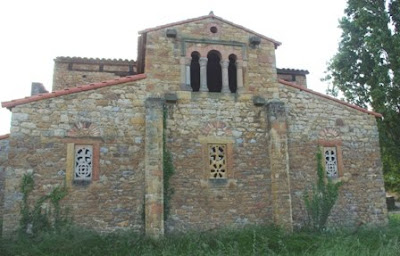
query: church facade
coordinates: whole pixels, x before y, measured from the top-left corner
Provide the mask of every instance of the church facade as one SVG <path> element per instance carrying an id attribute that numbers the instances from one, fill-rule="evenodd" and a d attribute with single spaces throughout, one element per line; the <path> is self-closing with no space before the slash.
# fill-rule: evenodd
<path id="1" fill-rule="evenodd" d="M 343 182 L 338 199 L 329 221 L 334 225 L 351 226 L 361 222 L 379 225 L 387 223 L 387 214 L 376 118 L 382 118 L 379 113 L 363 109 L 308 89 L 305 70 L 276 69 L 275 51 L 279 42 L 212 14 L 148 29 L 139 32 L 137 61 L 59 57 L 55 59 L 53 90 L 48 93 L 41 84 L 33 84 L 31 97 L 1 103 L 12 112 L 10 135 L 0 136 L 0 164 L 1 204 L 0 213 L 3 217 L 3 234 L 17 229 L 22 196 L 19 188 L 22 175 L 31 172 L 36 183 L 31 198 L 39 198 L 58 186 L 67 186 L 68 193 L 61 203 L 69 208 L 75 223 L 101 231 L 112 231 L 118 229 L 132 229 L 156 236 L 167 232 L 210 229 L 222 227 L 238 227 L 248 224 L 277 224 L 289 229 L 302 226 L 307 218 L 303 198 L 304 193 L 315 183 L 317 176 L 317 152 L 322 151 L 326 172 L 326 178 Z M 174 173 L 165 180 L 166 160 L 170 158 Z M 174 193 L 165 193 L 167 184 Z M 163 206 L 168 198 L 168 212 Z"/>

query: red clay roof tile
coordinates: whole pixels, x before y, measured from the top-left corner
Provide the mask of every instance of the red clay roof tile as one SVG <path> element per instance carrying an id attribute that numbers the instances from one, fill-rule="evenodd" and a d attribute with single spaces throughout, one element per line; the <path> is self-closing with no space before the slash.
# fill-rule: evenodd
<path id="1" fill-rule="evenodd" d="M 280 79 L 278 79 L 278 82 L 285 85 L 298 89 L 305 92 L 310 93 L 323 98 L 333 101 L 346 106 L 357 110 L 374 116 L 379 118 L 383 117 L 382 114 L 362 108 L 358 106 L 342 101 L 330 96 L 317 92 L 299 85 Z"/>
<path id="2" fill-rule="evenodd" d="M 9 138 L 10 134 L 6 134 L 4 135 L 0 135 L 0 140 L 7 139 Z"/>
<path id="3" fill-rule="evenodd" d="M 139 80 L 147 78 L 145 74 L 137 74 L 139 75 L 128 76 L 100 82 L 88 84 L 56 91 L 49 93 L 38 94 L 33 96 L 27 97 L 20 99 L 13 100 L 6 102 L 2 102 L 2 107 L 10 109 L 14 107 L 19 105 L 33 102 L 65 95 L 86 91 L 105 87 Z"/>

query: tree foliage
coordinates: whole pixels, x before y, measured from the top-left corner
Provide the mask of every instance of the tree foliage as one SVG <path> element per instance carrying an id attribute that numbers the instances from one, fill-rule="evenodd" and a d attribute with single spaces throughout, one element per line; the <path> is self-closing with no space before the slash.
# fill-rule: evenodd
<path id="1" fill-rule="evenodd" d="M 340 91 L 348 101 L 364 108 L 371 107 L 376 111 L 383 114 L 383 119 L 378 121 L 382 157 L 387 188 L 400 191 L 400 0 L 348 0 L 345 15 L 339 22 L 342 33 L 338 51 L 329 64 L 326 79 L 331 82 L 328 92 L 336 97 Z"/>

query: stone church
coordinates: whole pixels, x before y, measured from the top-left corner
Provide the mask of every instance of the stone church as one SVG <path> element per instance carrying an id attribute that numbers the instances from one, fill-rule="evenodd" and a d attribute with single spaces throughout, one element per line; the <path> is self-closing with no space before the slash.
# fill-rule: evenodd
<path id="1" fill-rule="evenodd" d="M 168 232 L 195 230 L 206 230 L 223 227 L 238 227 L 248 224 L 277 224 L 290 230 L 303 225 L 307 219 L 303 198 L 304 193 L 315 183 L 317 175 L 316 152 L 321 151 L 324 158 L 326 179 L 343 182 L 338 199 L 329 221 L 333 225 L 350 226 L 362 223 L 382 225 L 388 222 L 376 119 L 383 117 L 378 113 L 364 109 L 308 89 L 306 80 L 307 70 L 276 68 L 275 52 L 280 42 L 210 13 L 208 15 L 143 30 L 139 32 L 137 61 L 121 60 L 56 57 L 52 92 L 47 92 L 43 85 L 34 82 L 31 96 L 2 103 L 12 114 L 10 134 L 0 136 L 0 172 L 1 202 L 0 213 L 3 217 L 3 233 L 10 233 L 18 227 L 21 199 L 20 184 L 22 176 L 27 173 L 33 174 L 35 185 L 32 197 L 36 198 L 49 193 L 57 186 L 67 186 L 68 193 L 61 203 L 70 209 L 75 224 L 101 231 L 128 229 L 156 236 Z M 174 174 L 164 181 L 166 151 L 171 156 Z M 164 207 L 166 181 L 173 192 L 168 202 L 168 215 Z"/>

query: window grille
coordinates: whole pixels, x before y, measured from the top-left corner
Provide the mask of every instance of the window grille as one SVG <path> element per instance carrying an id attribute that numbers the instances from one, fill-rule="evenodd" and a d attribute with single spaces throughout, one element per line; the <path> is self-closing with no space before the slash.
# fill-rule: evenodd
<path id="1" fill-rule="evenodd" d="M 74 179 L 77 180 L 91 180 L 92 178 L 93 156 L 93 147 L 90 145 L 76 145 L 75 148 L 75 166 Z"/>
<path id="2" fill-rule="evenodd" d="M 226 145 L 222 144 L 209 144 L 208 150 L 209 152 L 209 162 L 210 174 L 210 178 L 215 179 L 222 179 L 226 178 Z"/>
<path id="3" fill-rule="evenodd" d="M 325 164 L 326 174 L 328 178 L 337 178 L 338 176 L 338 170 L 337 157 L 336 148 L 334 147 L 325 147 L 324 150 L 325 160 Z"/>

